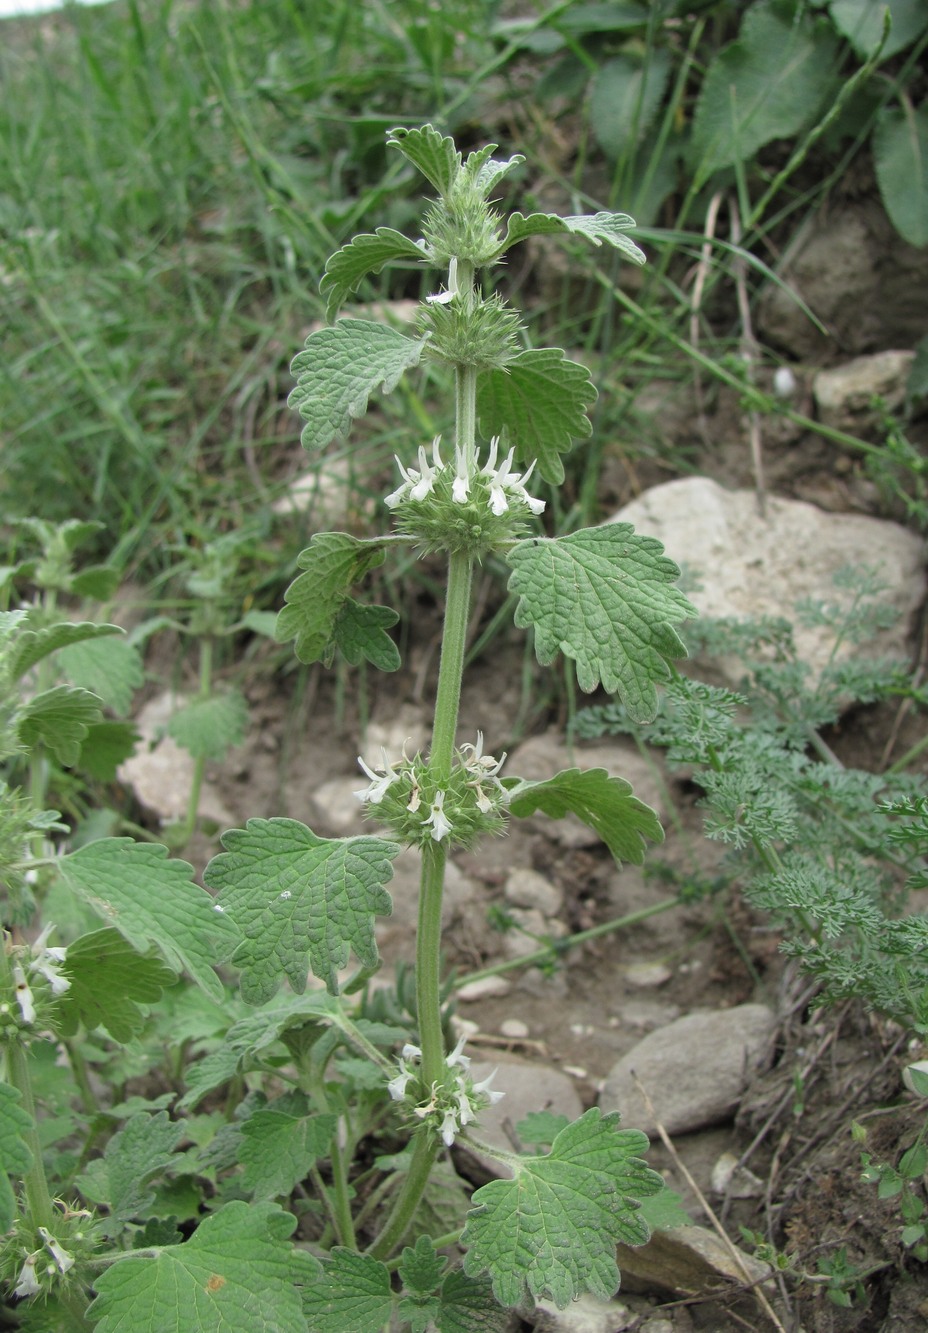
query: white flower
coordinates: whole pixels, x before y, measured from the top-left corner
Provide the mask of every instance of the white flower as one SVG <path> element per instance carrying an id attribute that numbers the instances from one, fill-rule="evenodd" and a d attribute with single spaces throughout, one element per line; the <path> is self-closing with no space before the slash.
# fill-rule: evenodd
<path id="1" fill-rule="evenodd" d="M 435 436 L 432 446 L 432 462 L 429 463 L 425 447 L 420 445 L 418 452 L 419 468 L 406 469 L 397 456 L 396 461 L 404 480 L 400 487 L 385 498 L 385 503 L 388 508 L 393 508 L 407 499 L 422 501 L 433 489 L 436 476 L 442 471 L 444 466 L 439 453 L 440 436 Z"/>
<path id="2" fill-rule="evenodd" d="M 381 768 L 382 772 L 374 771 L 367 765 L 362 757 L 358 756 L 358 762 L 361 768 L 370 780 L 370 785 L 362 790 L 355 791 L 354 795 L 362 802 L 368 802 L 375 805 L 380 803 L 389 787 L 397 780 L 399 776 L 389 763 L 385 750 L 381 748 L 382 763 Z"/>
<path id="3" fill-rule="evenodd" d="M 545 508 L 545 502 L 530 496 L 525 487 L 535 467 L 534 460 L 525 474 L 512 471 L 514 459 L 514 448 L 511 448 L 508 454 L 497 469 L 496 462 L 499 440 L 496 436 L 491 441 L 488 459 L 482 471 L 490 480 L 489 506 L 494 515 L 500 516 L 509 509 L 509 499 L 515 499 L 527 505 L 534 514 L 541 514 Z"/>
<path id="4" fill-rule="evenodd" d="M 420 1047 L 407 1042 L 402 1049 L 402 1057 L 405 1059 L 421 1059 L 422 1052 Z"/>
<path id="5" fill-rule="evenodd" d="M 22 1298 L 28 1297 L 39 1293 L 41 1289 L 36 1277 L 35 1265 L 38 1256 L 34 1254 L 27 1257 L 20 1272 L 18 1285 L 13 1290 L 13 1295 Z"/>
<path id="6" fill-rule="evenodd" d="M 465 771 L 475 776 L 473 781 L 468 782 L 468 786 L 475 788 L 477 805 L 483 814 L 489 814 L 494 808 L 494 802 L 483 789 L 483 783 L 491 783 L 496 790 L 496 804 L 508 802 L 509 795 L 497 776 L 507 757 L 505 751 L 499 760 L 489 755 L 483 756 L 483 733 L 478 730 L 476 746 L 468 743 L 461 747 L 462 757 L 467 751 L 471 752 L 471 758 L 465 761 Z"/>
<path id="7" fill-rule="evenodd" d="M 461 1080 L 456 1097 L 459 1109 L 459 1116 L 461 1127 L 465 1126 L 474 1119 L 475 1113 L 470 1103 L 466 1090 Z"/>
<path id="8" fill-rule="evenodd" d="M 462 1054 L 464 1046 L 466 1042 L 466 1034 L 461 1036 L 452 1052 L 446 1059 L 446 1065 L 450 1068 L 458 1066 L 465 1071 L 471 1063 L 471 1058 Z"/>
<path id="9" fill-rule="evenodd" d="M 456 1116 L 453 1109 L 449 1108 L 445 1113 L 441 1128 L 441 1137 L 446 1146 L 449 1147 L 454 1143 L 455 1136 L 458 1131 L 458 1125 Z"/>
<path id="10" fill-rule="evenodd" d="M 74 1264 L 74 1259 L 51 1235 L 47 1228 L 39 1225 L 38 1231 L 51 1254 L 61 1274 L 65 1274 Z"/>
<path id="11" fill-rule="evenodd" d="M 455 453 L 455 465 L 456 473 L 452 488 L 452 500 L 456 503 L 463 504 L 467 502 L 471 479 L 471 474 L 469 469 L 465 452 L 460 446 L 456 446 Z"/>
<path id="12" fill-rule="evenodd" d="M 472 1085 L 472 1092 L 487 1099 L 487 1104 L 492 1105 L 501 1100 L 505 1093 L 501 1091 L 491 1089 L 490 1086 L 498 1071 L 496 1067 L 485 1079 Z"/>
<path id="13" fill-rule="evenodd" d="M 53 995 L 57 997 L 70 989 L 71 981 L 59 973 L 59 968 L 66 958 L 66 947 L 46 947 L 46 941 L 54 928 L 53 924 L 49 924 L 43 930 L 33 945 L 33 958 L 29 965 L 29 970 L 40 973 L 49 982 Z"/>
<path id="14" fill-rule="evenodd" d="M 445 794 L 444 790 L 438 790 L 431 805 L 429 815 L 422 821 L 425 826 L 431 825 L 431 836 L 433 840 L 439 841 L 447 834 L 451 832 L 453 826 L 446 816 L 443 809 Z"/>
<path id="15" fill-rule="evenodd" d="M 394 1100 L 401 1100 L 405 1097 L 407 1084 L 415 1075 L 415 1071 L 409 1070 L 406 1065 L 404 1059 L 399 1059 L 399 1073 L 392 1079 L 388 1081 L 387 1086 L 390 1097 Z"/>
<path id="16" fill-rule="evenodd" d="M 448 290 L 442 293 L 426 296 L 426 302 L 433 304 L 449 304 L 459 292 L 457 281 L 457 258 L 452 258 L 449 263 L 448 284 Z"/>
<path id="17" fill-rule="evenodd" d="M 17 1001 L 21 1012 L 23 1022 L 30 1024 L 35 1023 L 36 1013 L 32 993 L 22 966 L 18 963 L 14 963 L 12 969 Z"/>

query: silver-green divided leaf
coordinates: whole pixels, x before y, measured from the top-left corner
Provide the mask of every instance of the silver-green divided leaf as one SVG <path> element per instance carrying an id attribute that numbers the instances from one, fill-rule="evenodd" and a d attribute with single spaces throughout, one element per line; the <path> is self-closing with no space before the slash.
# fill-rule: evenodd
<path id="1" fill-rule="evenodd" d="M 603 1301 L 609 1300 L 621 1281 L 614 1250 L 618 1242 L 637 1247 L 648 1240 L 650 1231 L 640 1212 L 639 1201 L 664 1189 L 663 1179 L 640 1158 L 649 1142 L 641 1131 L 620 1129 L 618 1113 L 603 1114 L 594 1107 L 558 1134 L 548 1155 L 511 1159 L 514 1180 L 494 1180 L 476 1191 L 462 1238 L 465 1272 L 472 1276 L 488 1273 L 498 1302 L 507 1307 L 550 1297 L 562 1310 L 586 1291 Z"/>
<path id="2" fill-rule="evenodd" d="M 220 895 L 219 905 L 245 937 L 230 960 L 242 971 L 241 989 L 245 1001 L 258 1005 L 273 996 L 285 975 L 297 994 L 306 989 L 308 966 L 334 995 L 338 992 L 337 971 L 347 965 L 351 948 L 364 967 L 375 967 L 379 958 L 373 927 L 374 914 L 389 915 L 393 905 L 383 886 L 392 877 L 392 861 L 399 851 L 399 845 L 371 835 L 337 840 L 320 838 L 304 825 L 292 819 L 249 819 L 244 830 L 231 830 L 222 836 L 224 850 L 207 865 L 203 881 Z"/>
<path id="3" fill-rule="evenodd" d="M 297 382 L 288 400 L 289 405 L 299 411 L 305 422 L 301 437 L 303 446 L 308 450 L 322 448 L 335 436 L 347 436 L 352 420 L 366 413 L 369 396 L 377 389 L 390 393 L 405 371 L 419 364 L 426 340 L 411 339 L 383 324 L 344 318 L 333 326 L 310 333 L 301 352 L 293 360 L 291 370 Z"/>
<path id="4" fill-rule="evenodd" d="M 387 140 L 388 146 L 395 148 L 424 175 L 441 195 L 447 195 L 458 178 L 462 168 L 462 158 L 451 137 L 442 135 L 430 124 L 420 128 L 407 129 L 400 127 L 391 131 Z"/>
<path id="5" fill-rule="evenodd" d="M 600 686 L 619 697 L 635 722 L 651 721 L 657 708 L 656 684 L 670 678 L 669 660 L 686 657 L 685 647 L 671 624 L 697 614 L 689 600 L 672 585 L 680 570 L 664 553 L 660 541 L 636 533 L 629 523 L 614 523 L 553 539 L 532 538 L 518 543 L 507 555 L 513 570 L 508 587 L 520 597 L 515 618 L 518 627 L 534 627 L 536 653 L 542 665 L 551 662 L 559 651 L 575 661 L 580 688 L 589 692 Z"/>
<path id="6" fill-rule="evenodd" d="M 617 863 L 641 864 L 644 859 L 647 837 L 656 842 L 663 842 L 663 831 L 655 812 L 633 795 L 631 784 L 619 777 L 612 777 L 602 768 L 583 770 L 572 768 L 543 781 L 503 780 L 509 795 L 509 812 L 516 817 L 528 817 L 539 810 L 555 819 L 572 813 L 594 830 L 608 847 Z"/>

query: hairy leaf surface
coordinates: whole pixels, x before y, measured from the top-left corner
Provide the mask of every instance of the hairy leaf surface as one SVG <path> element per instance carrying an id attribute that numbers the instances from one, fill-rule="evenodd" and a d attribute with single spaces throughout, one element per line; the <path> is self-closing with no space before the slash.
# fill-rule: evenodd
<path id="1" fill-rule="evenodd" d="M 334 995 L 338 990 L 336 972 L 347 964 L 351 948 L 364 966 L 375 966 L 379 957 L 373 931 L 374 914 L 390 915 L 393 903 L 383 886 L 392 877 L 392 860 L 400 850 L 398 844 L 371 836 L 342 839 L 321 839 L 304 825 L 292 819 L 249 819 L 244 830 L 231 830 L 222 836 L 225 851 L 212 859 L 204 873 L 205 883 L 220 894 L 220 905 L 245 937 L 231 959 L 242 971 L 242 994 L 249 1003 L 261 1004 L 272 996 L 286 975 L 297 994 L 305 991 L 308 965 Z"/>
<path id="2" fill-rule="evenodd" d="M 42 743 L 63 766 L 73 767 L 79 760 L 82 743 L 86 740 L 91 726 L 102 720 L 101 700 L 89 691 L 65 686 L 57 686 L 33 697 L 17 715 L 17 736 L 22 745 L 31 750 Z"/>
<path id="3" fill-rule="evenodd" d="M 570 450 L 574 439 L 588 437 L 593 430 L 586 412 L 597 396 L 587 368 L 568 360 L 561 349 L 537 349 L 520 353 L 507 362 L 505 369 L 492 369 L 478 377 L 477 408 L 482 433 L 487 437 L 507 436 L 521 462 L 527 465 L 536 459 L 541 477 L 555 485 L 564 480 L 564 469 L 561 456 Z"/>
<path id="4" fill-rule="evenodd" d="M 399 261 L 423 261 L 426 257 L 423 248 L 399 232 L 387 227 L 379 227 L 373 234 L 360 234 L 334 254 L 327 262 L 325 272 L 320 284 L 320 291 L 326 301 L 326 319 L 332 319 L 349 293 L 355 291 L 365 276 L 378 273 L 389 263 Z"/>
<path id="5" fill-rule="evenodd" d="M 135 691 L 142 685 L 144 678 L 142 658 L 138 648 L 123 637 L 99 636 L 73 643 L 61 649 L 57 661 L 70 684 L 85 688 L 100 696 L 104 703 L 118 715 L 123 717 L 129 711 Z"/>
<path id="6" fill-rule="evenodd" d="M 511 814 L 520 818 L 528 817 L 539 810 L 553 818 L 562 818 L 572 812 L 596 832 L 609 849 L 617 863 L 641 864 L 644 859 L 647 837 L 656 842 L 663 842 L 663 830 L 653 810 L 633 795 L 631 784 L 619 777 L 612 777 L 602 768 L 583 770 L 573 768 L 559 773 L 550 779 L 536 782 L 504 778 L 504 785 L 510 794 L 509 809 Z"/>
<path id="7" fill-rule="evenodd" d="M 618 250 L 625 259 L 638 265 L 646 263 L 645 253 L 625 234 L 636 226 L 634 219 L 626 214 L 601 211 L 595 214 L 562 217 L 556 214 L 536 213 L 526 215 L 516 212 L 510 215 L 505 236 L 493 259 L 498 259 L 515 244 L 531 236 L 565 234 L 580 236 L 598 246 L 604 243 Z"/>
<path id="8" fill-rule="evenodd" d="M 33 1160 L 32 1153 L 23 1136 L 31 1129 L 33 1122 L 31 1116 L 19 1105 L 21 1095 L 17 1089 L 0 1081 L 0 1232 L 6 1232 L 12 1224 L 16 1214 L 16 1202 L 12 1184 L 7 1173 L 22 1175 L 31 1168 Z"/>
<path id="9" fill-rule="evenodd" d="M 385 1265 L 370 1256 L 337 1246 L 323 1263 L 321 1278 L 303 1291 L 303 1304 L 309 1327 L 316 1333 L 345 1333 L 349 1329 L 354 1333 L 381 1333 L 390 1320 L 394 1305 L 389 1273 Z"/>
<path id="10" fill-rule="evenodd" d="M 384 563 L 384 549 L 381 544 L 356 538 L 346 533 L 336 532 L 316 534 L 297 562 L 305 572 L 297 577 L 285 592 L 285 605 L 278 615 L 275 636 L 280 641 L 295 640 L 296 656 L 305 663 L 320 661 L 330 663 L 340 640 L 346 640 L 351 651 L 362 651 L 361 642 L 376 654 L 385 655 L 378 633 L 389 624 L 381 613 L 396 615 L 387 608 L 375 608 L 381 615 L 372 635 L 369 624 L 359 642 L 358 618 L 349 611 L 347 617 L 340 619 L 350 588 L 369 571 Z"/>
<path id="11" fill-rule="evenodd" d="M 419 363 L 426 340 L 411 339 L 381 323 L 342 318 L 333 326 L 309 334 L 302 351 L 293 360 L 291 369 L 297 383 L 288 400 L 289 405 L 299 411 L 305 422 L 301 437 L 302 444 L 308 450 L 322 448 L 335 436 L 347 436 L 352 419 L 365 414 L 370 396 L 377 389 L 390 393 L 404 372 Z"/>
<path id="12" fill-rule="evenodd" d="M 451 137 L 442 135 L 429 124 L 420 128 L 407 129 L 400 127 L 391 131 L 387 140 L 388 146 L 394 147 L 428 179 L 440 194 L 446 195 L 458 177 L 462 167 L 462 158 Z"/>
<path id="13" fill-rule="evenodd" d="M 248 721 L 248 709 L 244 697 L 236 690 L 228 690 L 208 698 L 190 700 L 168 719 L 166 730 L 173 740 L 195 759 L 221 760 L 229 749 L 242 743 L 245 737 Z"/>
<path id="14" fill-rule="evenodd" d="M 140 955 L 116 929 L 105 928 L 81 937 L 69 946 L 60 972 L 71 981 L 70 987 L 58 1000 L 58 1011 L 62 1036 L 73 1036 L 82 1022 L 88 1032 L 99 1026 L 105 1028 L 117 1042 L 126 1043 L 144 1026 L 145 1015 L 138 1006 L 154 1004 L 159 1000 L 164 989 L 174 983 L 176 976 L 158 957 Z"/>
<path id="15" fill-rule="evenodd" d="M 671 624 L 697 613 L 685 596 L 671 585 L 680 573 L 656 539 L 639 535 L 628 523 L 614 523 L 553 539 L 532 538 L 518 543 L 507 555 L 513 570 L 508 587 L 520 596 L 515 622 L 520 627 L 534 626 L 536 654 L 543 665 L 551 662 L 559 650 L 576 662 L 579 686 L 588 693 L 601 684 L 607 691 L 618 694 L 634 721 L 650 721 L 657 709 L 656 683 L 669 679 L 668 661 L 686 656 L 686 649 Z"/>
<path id="16" fill-rule="evenodd" d="M 492 1181 L 476 1191 L 461 1242 L 468 1248 L 463 1265 L 470 1276 L 489 1274 L 497 1300 L 508 1308 L 533 1299 L 551 1298 L 561 1309 L 587 1291 L 603 1301 L 610 1299 L 620 1283 L 614 1248 L 619 1241 L 634 1246 L 644 1244 L 651 1233 L 639 1210 L 639 1200 L 664 1189 L 663 1179 L 639 1157 L 649 1147 L 645 1134 L 635 1130 L 620 1130 L 618 1113 L 603 1114 L 594 1107 L 558 1134 L 547 1156 L 516 1159 L 511 1163 L 515 1179 Z"/>

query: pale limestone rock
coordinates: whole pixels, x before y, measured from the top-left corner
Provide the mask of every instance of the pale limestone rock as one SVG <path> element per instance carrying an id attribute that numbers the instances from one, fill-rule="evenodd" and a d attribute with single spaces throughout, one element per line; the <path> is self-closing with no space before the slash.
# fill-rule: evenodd
<path id="1" fill-rule="evenodd" d="M 531 1316 L 534 1323 L 534 1333 L 620 1333 L 637 1321 L 637 1316 L 624 1304 L 619 1301 L 602 1302 L 588 1293 L 583 1295 L 564 1310 L 560 1310 L 551 1301 L 538 1301 Z"/>
<path id="2" fill-rule="evenodd" d="M 608 1075 L 598 1101 L 604 1111 L 619 1110 L 624 1124 L 654 1134 L 656 1118 L 670 1134 L 682 1133 L 724 1121 L 733 1114 L 752 1074 L 765 1065 L 776 1024 L 775 1014 L 763 1004 L 744 1004 L 724 1011 L 694 1011 L 647 1035 L 618 1061 Z M 642 1084 L 654 1108 L 652 1116 L 641 1095 L 635 1079 Z"/>
<path id="3" fill-rule="evenodd" d="M 631 964 L 623 969 L 623 978 L 628 985 L 638 989 L 656 989 L 665 984 L 670 980 L 673 974 L 672 969 L 662 962 L 639 962 Z"/>
<path id="4" fill-rule="evenodd" d="M 455 990 L 455 996 L 460 1003 L 471 1003 L 486 999 L 499 998 L 504 998 L 511 993 L 511 984 L 503 976 L 492 975 L 464 984 Z"/>
<path id="5" fill-rule="evenodd" d="M 768 496 L 766 517 L 759 516 L 753 491 L 727 491 L 709 478 L 693 477 L 668 482 L 650 489 L 616 514 L 613 521 L 631 522 L 638 532 L 660 539 L 669 557 L 699 578 L 701 586 L 688 594 L 702 616 L 747 618 L 769 616 L 792 618 L 791 609 L 802 599 L 835 601 L 834 574 L 845 565 L 875 566 L 887 588 L 881 600 L 900 614 L 896 625 L 855 650 L 848 642 L 841 651 L 904 657 L 908 632 L 925 593 L 924 548 L 921 538 L 900 525 L 862 515 L 826 512 L 804 502 Z M 795 640 L 799 656 L 815 673 L 827 665 L 834 639 L 825 628 L 795 626 Z M 714 664 L 736 686 L 744 670 L 740 662 L 721 659 Z"/>
<path id="6" fill-rule="evenodd" d="M 563 906 L 563 893 L 545 877 L 528 868 L 516 868 L 510 872 L 505 884 L 504 895 L 507 901 L 515 906 L 523 908 L 535 908 L 547 916 L 556 916 Z"/>
<path id="7" fill-rule="evenodd" d="M 646 1246 L 634 1248 L 621 1244 L 617 1248 L 617 1259 L 622 1276 L 622 1289 L 631 1292 L 645 1291 L 683 1297 L 712 1293 L 730 1282 L 739 1285 L 763 1282 L 771 1276 L 771 1268 L 736 1248 L 737 1260 L 716 1232 L 706 1228 L 685 1226 L 663 1231 L 655 1231 Z"/>
<path id="8" fill-rule="evenodd" d="M 500 1034 L 510 1040 L 523 1040 L 529 1037 L 530 1031 L 528 1024 L 522 1020 L 517 1018 L 509 1018 L 500 1023 Z"/>
<path id="9" fill-rule="evenodd" d="M 162 825 L 179 822 L 186 817 L 188 800 L 193 781 L 195 762 L 192 756 L 163 731 L 171 716 L 188 702 L 185 698 L 166 692 L 152 699 L 141 708 L 134 722 L 141 739 L 137 752 L 119 767 L 119 780 L 134 790 L 139 803 L 157 816 Z M 200 790 L 199 813 L 201 818 L 216 824 L 223 830 L 237 826 L 236 817 L 228 811 L 214 786 L 206 780 Z"/>
<path id="10" fill-rule="evenodd" d="M 497 1070 L 491 1087 L 506 1094 L 501 1100 L 480 1111 L 475 1137 L 493 1147 L 509 1152 L 514 1150 L 511 1130 L 531 1112 L 549 1111 L 555 1115 L 564 1114 L 571 1122 L 583 1114 L 583 1107 L 572 1080 L 562 1072 L 544 1064 L 522 1061 L 508 1054 L 503 1058 L 487 1062 L 474 1060 L 469 1072 L 475 1082 L 480 1082 Z M 489 1174 L 496 1177 L 503 1177 L 508 1174 L 505 1166 L 482 1154 L 473 1153 Z"/>
<path id="11" fill-rule="evenodd" d="M 904 406 L 907 379 L 916 353 L 910 350 L 890 350 L 856 358 L 844 364 L 818 371 L 813 380 L 813 392 L 820 419 L 826 424 L 841 429 L 861 429 L 876 422 L 878 416 L 871 404 L 875 397 L 882 399 L 888 411 L 897 412 Z"/>

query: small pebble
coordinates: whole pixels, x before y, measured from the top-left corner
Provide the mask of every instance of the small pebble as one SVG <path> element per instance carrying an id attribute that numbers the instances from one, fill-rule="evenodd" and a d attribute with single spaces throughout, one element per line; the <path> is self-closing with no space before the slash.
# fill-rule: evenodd
<path id="1" fill-rule="evenodd" d="M 667 965 L 659 962 L 643 962 L 631 964 L 624 971 L 624 978 L 628 985 L 638 988 L 657 989 L 672 978 L 672 971 Z"/>
<path id="2" fill-rule="evenodd" d="M 505 1037 L 512 1039 L 523 1039 L 528 1037 L 530 1029 L 524 1021 L 517 1019 L 506 1019 L 500 1026 L 500 1033 Z"/>
<path id="3" fill-rule="evenodd" d="M 465 984 L 456 991 L 456 997 L 460 1002 L 467 1003 L 489 998 L 504 997 L 510 993 L 511 985 L 503 976 L 492 975 Z"/>
<path id="4" fill-rule="evenodd" d="M 588 1075 L 588 1070 L 583 1066 L 568 1064 L 563 1065 L 563 1071 L 574 1077 L 580 1079 L 585 1079 Z"/>

